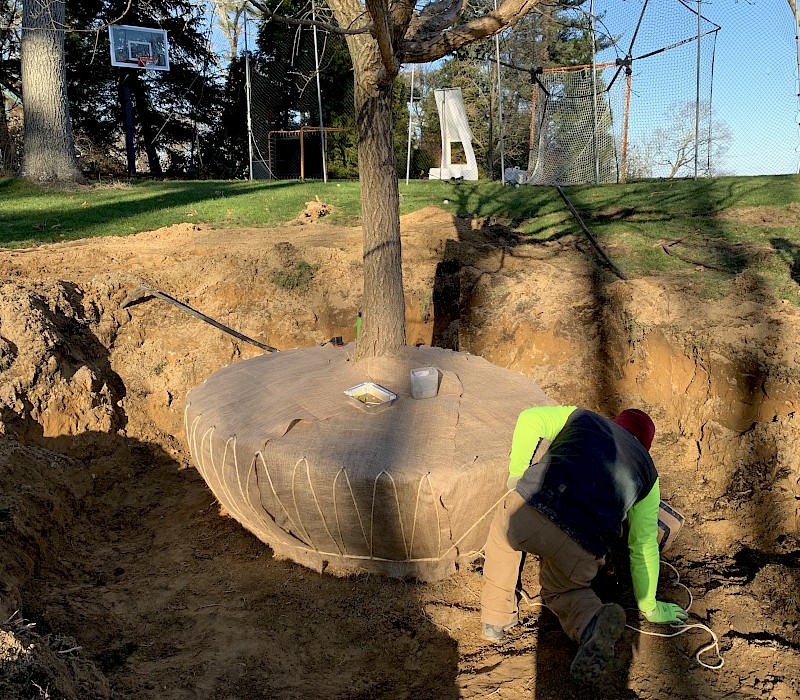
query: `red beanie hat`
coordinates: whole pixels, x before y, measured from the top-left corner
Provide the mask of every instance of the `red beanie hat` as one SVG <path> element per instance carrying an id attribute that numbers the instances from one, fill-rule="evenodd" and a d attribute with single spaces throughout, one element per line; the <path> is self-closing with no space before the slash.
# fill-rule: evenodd
<path id="1" fill-rule="evenodd" d="M 626 409 L 619 414 L 613 421 L 623 427 L 636 437 L 645 447 L 649 452 L 655 432 L 655 427 L 653 421 L 647 413 L 638 409 Z"/>

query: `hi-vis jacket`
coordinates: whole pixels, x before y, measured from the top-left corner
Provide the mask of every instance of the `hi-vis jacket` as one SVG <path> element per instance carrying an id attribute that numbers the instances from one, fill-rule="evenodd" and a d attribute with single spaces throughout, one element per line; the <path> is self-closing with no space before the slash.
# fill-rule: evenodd
<path id="1" fill-rule="evenodd" d="M 591 411 L 575 407 L 534 407 L 521 412 L 515 428 L 509 466 L 509 481 L 529 504 L 554 522 L 586 550 L 599 558 L 605 557 L 622 533 L 622 524 L 627 519 L 629 523 L 628 543 L 634 592 L 639 608 L 648 612 L 655 607 L 659 568 L 659 550 L 657 540 L 660 497 L 658 474 L 648 451 L 635 436 L 609 419 Z M 551 441 L 548 449 L 538 461 L 532 461 L 541 441 Z"/>

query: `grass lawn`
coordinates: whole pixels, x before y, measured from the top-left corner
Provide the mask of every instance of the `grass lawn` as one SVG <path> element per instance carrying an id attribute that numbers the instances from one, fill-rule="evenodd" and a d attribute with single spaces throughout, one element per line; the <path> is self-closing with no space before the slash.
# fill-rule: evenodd
<path id="1" fill-rule="evenodd" d="M 596 238 L 610 251 L 616 263 L 631 276 L 656 273 L 693 275 L 702 267 L 707 295 L 725 294 L 734 275 L 748 269 L 770 285 L 778 296 L 800 305 L 800 176 L 751 177 L 639 182 L 629 184 L 564 188 L 565 192 Z M 335 207 L 330 222 L 357 226 L 360 215 L 359 184 L 354 181 L 319 182 L 271 181 L 139 181 L 65 187 L 39 186 L 20 179 L 0 179 L 0 247 L 10 248 L 105 235 L 127 235 L 182 222 L 196 222 L 218 227 L 270 226 L 295 219 L 308 202 L 317 198 Z M 458 215 L 490 217 L 513 228 L 525 237 L 544 242 L 581 231 L 554 188 L 502 186 L 491 182 L 400 181 L 401 213 L 409 213 L 432 203 Z"/>

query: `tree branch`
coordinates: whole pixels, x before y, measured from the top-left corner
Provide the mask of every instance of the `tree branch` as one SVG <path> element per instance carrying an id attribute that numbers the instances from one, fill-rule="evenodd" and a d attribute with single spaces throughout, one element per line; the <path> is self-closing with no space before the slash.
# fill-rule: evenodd
<path id="1" fill-rule="evenodd" d="M 473 41 L 483 39 L 494 35 L 513 25 L 542 0 L 504 0 L 497 9 L 464 24 L 447 29 L 437 18 L 429 18 L 426 22 L 422 22 L 422 12 L 416 33 L 403 42 L 400 60 L 404 63 L 418 63 L 436 60 Z M 455 21 L 461 13 L 455 11 L 459 5 L 458 0 L 444 0 L 447 15 Z M 436 34 L 430 34 L 429 26 L 437 27 Z"/>
<path id="2" fill-rule="evenodd" d="M 399 46 L 406 35 L 409 25 L 414 18 L 415 0 L 393 0 L 391 8 L 391 13 L 394 30 L 394 42 L 395 46 Z"/>
<path id="3" fill-rule="evenodd" d="M 393 37 L 393 20 L 385 0 L 365 0 L 365 5 L 373 21 L 373 34 L 378 45 L 385 74 L 385 78 L 392 80 L 399 72 L 400 64 L 395 55 Z"/>
<path id="4" fill-rule="evenodd" d="M 416 15 L 412 18 L 405 37 L 406 41 L 416 41 L 425 36 L 429 37 L 444 31 L 455 23 L 465 9 L 466 0 L 439 0 L 426 6 Z"/>
<path id="5" fill-rule="evenodd" d="M 257 0 L 248 0 L 249 4 L 264 14 L 266 18 L 279 22 L 292 25 L 311 27 L 316 27 L 335 34 L 344 35 L 352 35 L 367 34 L 373 32 L 373 23 L 370 22 L 360 27 L 355 28 L 345 27 L 318 20 L 304 20 L 285 16 L 274 12 L 267 7 L 266 4 Z"/>

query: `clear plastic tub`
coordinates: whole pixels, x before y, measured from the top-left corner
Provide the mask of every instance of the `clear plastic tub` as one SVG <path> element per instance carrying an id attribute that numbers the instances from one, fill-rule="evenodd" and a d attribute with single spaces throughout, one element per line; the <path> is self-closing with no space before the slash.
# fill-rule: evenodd
<path id="1" fill-rule="evenodd" d="M 372 382 L 366 382 L 345 390 L 345 394 L 352 403 L 368 413 L 373 413 L 378 412 L 388 407 L 396 400 L 397 396 L 392 392 L 386 388 Z"/>
<path id="2" fill-rule="evenodd" d="M 418 399 L 423 399 L 435 397 L 438 392 L 438 382 L 439 378 L 437 369 L 433 367 L 420 368 L 412 369 L 410 373 L 411 383 L 411 393 L 413 398 Z"/>

